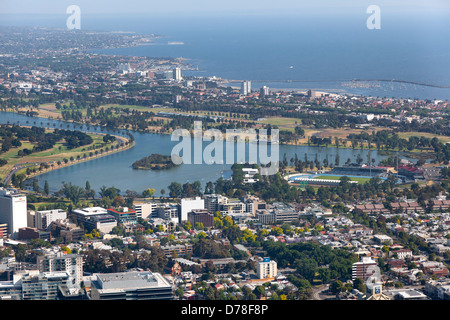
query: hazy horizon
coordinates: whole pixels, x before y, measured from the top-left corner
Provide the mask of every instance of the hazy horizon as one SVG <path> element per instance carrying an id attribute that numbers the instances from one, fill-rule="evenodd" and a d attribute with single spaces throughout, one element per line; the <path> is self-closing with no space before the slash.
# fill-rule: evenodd
<path id="1" fill-rule="evenodd" d="M 78 5 L 84 14 L 140 14 L 165 13 L 186 15 L 205 14 L 290 14 L 321 14 L 330 13 L 338 14 L 348 12 L 359 12 L 371 5 L 377 5 L 390 13 L 439 13 L 450 10 L 450 2 L 445 0 L 376 0 L 302 0 L 298 1 L 288 0 L 280 0 L 275 3 L 271 0 L 231 0 L 224 2 L 198 0 L 188 1 L 183 0 L 153 1 L 131 0 L 125 1 L 107 0 L 39 0 L 2 0 L 0 7 L 0 14 L 65 14 L 68 6 L 73 5 Z"/>

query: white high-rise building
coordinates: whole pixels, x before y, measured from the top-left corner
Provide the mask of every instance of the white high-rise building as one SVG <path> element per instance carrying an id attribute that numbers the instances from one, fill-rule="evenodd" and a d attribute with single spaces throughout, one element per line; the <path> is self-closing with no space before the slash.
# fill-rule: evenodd
<path id="1" fill-rule="evenodd" d="M 121 63 L 119 64 L 118 64 L 117 68 L 117 72 L 122 74 L 126 74 L 132 71 L 131 67 L 129 63 Z"/>
<path id="2" fill-rule="evenodd" d="M 260 90 L 260 96 L 268 96 L 269 94 L 269 88 L 267 86 L 263 86 Z"/>
<path id="3" fill-rule="evenodd" d="M 372 276 L 378 271 L 378 263 L 370 257 L 362 257 L 362 261 L 354 263 L 352 266 L 352 280 L 359 278 L 365 281 Z"/>
<path id="4" fill-rule="evenodd" d="M 181 81 L 182 79 L 181 72 L 181 68 L 177 67 L 173 69 L 173 79 L 177 81 Z"/>
<path id="5" fill-rule="evenodd" d="M 133 208 L 136 212 L 137 218 L 141 218 L 146 219 L 151 217 L 155 212 L 157 208 L 157 204 L 155 203 L 147 202 L 149 203 L 135 203 L 133 207 Z"/>
<path id="6" fill-rule="evenodd" d="M 12 238 L 17 238 L 19 229 L 27 227 L 27 199 L 25 195 L 21 193 L 14 189 L 7 189 L 0 187 L 0 224 L 7 224 L 7 228 L 8 232 Z"/>
<path id="7" fill-rule="evenodd" d="M 58 220 L 65 220 L 67 217 L 67 212 L 61 209 L 55 209 L 53 210 L 36 211 L 35 216 L 35 227 L 39 229 L 46 230 L 51 223 L 52 222 Z"/>
<path id="8" fill-rule="evenodd" d="M 241 93 L 242 95 L 246 95 L 251 93 L 251 82 L 249 81 L 243 81 L 241 85 Z"/>
<path id="9" fill-rule="evenodd" d="M 64 254 L 60 252 L 37 257 L 36 262 L 38 268 L 41 273 L 48 272 L 65 272 L 69 275 L 70 283 L 71 287 L 79 287 L 83 278 L 83 259 L 81 255 L 75 254 Z"/>
<path id="10" fill-rule="evenodd" d="M 277 264 L 275 261 L 271 261 L 270 258 L 264 258 L 264 260 L 257 263 L 257 274 L 259 279 L 261 279 L 274 278 L 277 274 Z"/>
<path id="11" fill-rule="evenodd" d="M 188 213 L 195 209 L 205 209 L 204 199 L 203 199 L 199 197 L 194 197 L 196 198 L 183 198 L 181 199 L 180 210 L 180 222 L 188 220 Z"/>

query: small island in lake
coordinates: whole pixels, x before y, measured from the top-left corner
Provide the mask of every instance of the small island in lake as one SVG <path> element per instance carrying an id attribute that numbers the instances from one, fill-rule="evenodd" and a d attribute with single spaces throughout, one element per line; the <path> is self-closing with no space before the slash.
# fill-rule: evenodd
<path id="1" fill-rule="evenodd" d="M 132 164 L 132 168 L 134 169 L 151 170 L 163 170 L 172 168 L 176 166 L 178 166 L 172 162 L 171 156 L 164 155 L 158 154 L 153 154 L 149 156 L 136 161 Z"/>

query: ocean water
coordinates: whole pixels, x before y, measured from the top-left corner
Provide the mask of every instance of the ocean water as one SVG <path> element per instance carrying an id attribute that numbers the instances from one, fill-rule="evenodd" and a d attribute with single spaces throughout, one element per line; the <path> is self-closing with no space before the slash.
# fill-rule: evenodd
<path id="1" fill-rule="evenodd" d="M 274 88 L 314 89 L 384 97 L 396 97 L 444 100 L 450 98 L 450 88 L 435 88 L 427 85 L 450 86 L 450 21 L 448 14 L 433 12 L 415 13 L 382 10 L 380 30 L 369 30 L 365 24 L 369 16 L 365 11 L 366 7 L 362 5 L 350 12 L 328 13 L 269 14 L 183 15 L 150 15 L 146 14 L 124 15 L 82 15 L 82 30 L 130 31 L 142 34 L 157 34 L 162 36 L 150 45 L 128 48 L 102 50 L 97 52 L 110 54 L 147 56 L 154 57 L 187 57 L 189 63 L 198 67 L 198 71 L 182 71 L 186 75 L 216 76 L 228 79 L 251 80 L 253 88 L 257 90 L 264 85 Z M 1 20 L 0 25 L 34 25 L 65 28 L 67 16 L 27 17 L 9 17 Z M 371 80 L 358 87 L 342 86 L 354 79 Z M 392 82 L 392 79 L 421 83 L 425 85 Z"/>

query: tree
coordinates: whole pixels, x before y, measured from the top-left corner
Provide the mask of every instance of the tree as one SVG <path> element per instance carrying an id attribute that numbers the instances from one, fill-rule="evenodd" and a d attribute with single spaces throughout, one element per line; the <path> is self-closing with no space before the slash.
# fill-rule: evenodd
<path id="1" fill-rule="evenodd" d="M 44 193 L 47 195 L 49 195 L 50 191 L 49 190 L 49 184 L 47 180 L 46 180 L 44 184 Z"/>
<path id="2" fill-rule="evenodd" d="M 256 286 L 254 290 L 253 291 L 253 292 L 257 297 L 258 298 L 260 299 L 261 297 L 265 296 L 266 291 L 264 286 L 260 285 L 259 285 L 257 286 Z"/>
<path id="3" fill-rule="evenodd" d="M 300 259 L 296 260 L 296 264 L 295 264 L 297 272 L 301 275 L 306 279 L 311 282 L 314 278 L 318 266 L 317 262 L 313 259 L 307 258 L 303 259 Z"/>
<path id="4" fill-rule="evenodd" d="M 59 191 L 63 194 L 75 204 L 77 204 L 82 196 L 83 196 L 84 192 L 83 188 L 73 185 L 69 182 L 70 183 L 63 183 L 63 188 Z"/>
<path id="5" fill-rule="evenodd" d="M 361 292 L 365 293 L 366 291 L 366 286 L 361 278 L 356 278 L 353 282 L 353 287 Z"/>
<path id="6" fill-rule="evenodd" d="M 343 281 L 337 280 L 333 282 L 332 282 L 329 287 L 330 290 L 333 294 L 337 295 L 344 290 L 344 286 L 342 282 Z"/>
<path id="7" fill-rule="evenodd" d="M 143 195 L 145 197 L 150 197 L 154 195 L 155 194 L 155 190 L 156 189 L 148 188 L 144 190 Z"/>
<path id="8" fill-rule="evenodd" d="M 171 198 L 177 198 L 181 197 L 181 196 L 183 189 L 181 184 L 176 182 L 172 182 L 169 186 L 168 188 L 169 190 L 169 194 Z"/>

